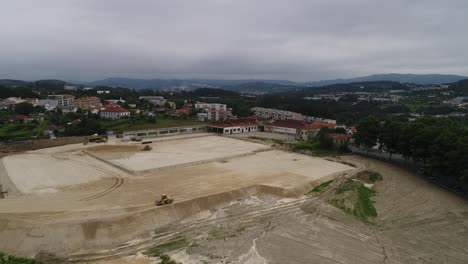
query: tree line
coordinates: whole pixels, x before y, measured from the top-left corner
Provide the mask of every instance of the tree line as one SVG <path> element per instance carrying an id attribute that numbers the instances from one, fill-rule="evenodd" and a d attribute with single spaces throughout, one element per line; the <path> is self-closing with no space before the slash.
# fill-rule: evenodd
<path id="1" fill-rule="evenodd" d="M 462 124 L 449 119 L 428 117 L 419 119 L 413 121 L 388 119 L 382 121 L 373 116 L 369 116 L 361 120 L 357 126 L 357 131 L 354 142 L 367 150 L 377 147 L 389 153 L 391 158 L 392 154 L 400 154 L 406 159 L 422 164 L 424 169 L 425 174 L 446 183 L 456 184 L 458 188 L 462 188 L 468 191 L 468 128 Z"/>

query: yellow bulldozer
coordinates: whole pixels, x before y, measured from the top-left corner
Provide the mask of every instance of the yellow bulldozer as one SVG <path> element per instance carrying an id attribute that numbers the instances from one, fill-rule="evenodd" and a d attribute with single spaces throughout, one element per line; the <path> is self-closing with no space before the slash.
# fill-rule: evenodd
<path id="1" fill-rule="evenodd" d="M 152 150 L 152 147 L 150 145 L 146 145 L 141 149 L 144 151 L 148 151 Z"/>
<path id="2" fill-rule="evenodd" d="M 162 194 L 160 200 L 156 201 L 156 206 L 159 206 L 166 205 L 170 204 L 174 202 L 174 198 L 171 196 L 166 194 Z"/>
<path id="3" fill-rule="evenodd" d="M 94 135 L 87 137 L 87 142 L 104 143 L 106 143 L 108 140 L 106 136 Z"/>

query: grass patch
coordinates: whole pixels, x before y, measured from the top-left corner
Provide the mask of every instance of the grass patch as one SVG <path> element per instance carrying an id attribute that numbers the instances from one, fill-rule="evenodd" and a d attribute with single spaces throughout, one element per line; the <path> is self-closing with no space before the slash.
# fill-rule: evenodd
<path id="1" fill-rule="evenodd" d="M 383 178 L 381 174 L 377 172 L 371 172 L 370 177 L 369 175 L 369 180 L 371 183 L 375 183 L 375 182 L 383 180 Z"/>
<path id="2" fill-rule="evenodd" d="M 159 257 L 161 260 L 160 264 L 179 264 L 179 262 L 177 262 L 171 259 L 170 256 L 169 256 L 165 254 L 161 255 Z"/>
<path id="3" fill-rule="evenodd" d="M 312 155 L 317 156 L 323 157 L 326 156 L 330 156 L 334 157 L 339 155 L 340 154 L 338 151 L 334 150 L 324 149 L 320 147 L 320 143 L 318 142 L 311 142 L 313 143 L 307 142 L 300 142 L 292 144 L 291 145 L 292 150 L 298 152 L 305 151 L 309 151 Z"/>
<path id="4" fill-rule="evenodd" d="M 373 203 L 372 198 L 376 193 L 375 191 L 367 187 L 361 182 L 348 179 L 337 187 L 335 191 L 336 198 L 329 200 L 329 203 L 338 208 L 342 210 L 346 213 L 354 216 L 362 221 L 366 223 L 370 223 L 369 219 L 378 216 L 377 211 Z"/>
<path id="5" fill-rule="evenodd" d="M 368 188 L 363 185 L 362 185 L 357 188 L 358 197 L 353 210 L 353 215 L 357 217 L 365 222 L 367 222 L 369 217 L 376 217 L 377 213 L 376 209 L 373 204 L 373 201 L 371 200 L 372 196 L 374 196 L 376 192 L 373 190 Z"/>
<path id="6" fill-rule="evenodd" d="M 33 259 L 18 257 L 11 255 L 5 254 L 7 253 L 0 252 L 0 264 L 44 264 L 41 262 L 37 261 Z"/>
<path id="7" fill-rule="evenodd" d="M 330 186 L 333 181 L 334 180 L 330 180 L 330 181 L 325 182 L 315 187 L 310 191 L 309 190 L 308 194 L 315 192 L 318 193 L 316 192 L 321 192 L 325 190 Z"/>
<path id="8" fill-rule="evenodd" d="M 370 183 L 372 184 L 377 182 L 383 180 L 383 178 L 381 174 L 375 171 L 369 171 L 365 170 L 358 173 L 356 176 L 357 179 L 365 183 Z"/>
<path id="9" fill-rule="evenodd" d="M 344 183 L 340 184 L 335 190 L 335 193 L 338 194 L 343 194 L 349 191 L 355 190 L 356 184 L 353 180 L 349 179 L 347 179 Z"/>
<path id="10" fill-rule="evenodd" d="M 272 138 L 268 138 L 255 136 L 250 136 L 247 138 L 257 140 L 265 142 L 270 142 L 281 145 L 285 144 L 285 140 Z"/>
<path id="11" fill-rule="evenodd" d="M 165 253 L 187 247 L 189 246 L 189 242 L 184 238 L 180 237 L 169 242 L 155 246 L 147 251 L 148 255 L 152 256 L 156 256 L 161 258 Z"/>

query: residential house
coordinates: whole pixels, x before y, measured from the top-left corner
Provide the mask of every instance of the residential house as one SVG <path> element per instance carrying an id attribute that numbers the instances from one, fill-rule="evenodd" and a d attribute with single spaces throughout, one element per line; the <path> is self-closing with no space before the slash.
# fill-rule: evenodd
<path id="1" fill-rule="evenodd" d="M 232 117 L 231 109 L 227 108 L 227 104 L 212 103 L 208 103 L 198 102 L 194 104 L 195 109 L 200 110 L 207 114 L 208 115 L 199 115 L 197 116 L 200 121 L 203 117 L 207 119 L 201 121 L 213 121 L 226 120 Z"/>
<path id="2" fill-rule="evenodd" d="M 95 107 L 99 107 L 102 106 L 101 102 L 99 98 L 94 96 L 89 96 L 91 97 L 83 97 L 76 99 L 75 100 L 75 106 L 81 109 L 86 110 L 90 110 Z"/>
<path id="3" fill-rule="evenodd" d="M 352 139 L 352 136 L 348 134 L 330 133 L 326 136 L 333 141 L 333 146 L 336 148 L 340 148 L 347 145 Z"/>
<path id="4" fill-rule="evenodd" d="M 297 129 L 296 138 L 297 140 L 311 141 L 316 137 L 322 128 L 335 129 L 336 129 L 337 125 L 333 123 L 323 122 L 311 122 L 313 123 L 308 123 L 304 125 L 304 126 Z"/>
<path id="5" fill-rule="evenodd" d="M 47 111 L 51 111 L 55 110 L 58 106 L 58 102 L 57 100 L 47 99 L 42 99 L 38 101 L 38 105 L 41 106 L 43 106 L 46 110 Z"/>
<path id="6" fill-rule="evenodd" d="M 110 119 L 118 119 L 131 116 L 130 115 L 130 112 L 127 110 L 117 105 L 113 105 L 109 104 L 110 105 L 106 105 L 100 112 L 100 114 L 101 118 Z"/>
<path id="7" fill-rule="evenodd" d="M 10 97 L 5 99 L 0 102 L 0 109 L 7 109 L 19 103 L 26 102 L 26 100 L 21 98 L 22 97 Z"/>

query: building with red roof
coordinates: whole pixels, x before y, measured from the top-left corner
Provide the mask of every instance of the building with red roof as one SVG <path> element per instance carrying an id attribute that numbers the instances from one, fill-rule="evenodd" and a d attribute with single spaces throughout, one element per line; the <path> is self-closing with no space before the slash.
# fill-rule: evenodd
<path id="1" fill-rule="evenodd" d="M 299 140 L 309 141 L 317 135 L 321 128 L 326 128 L 335 129 L 337 124 L 325 122 L 310 122 L 299 120 L 285 119 L 287 120 L 277 120 L 270 123 L 266 123 L 264 126 L 264 131 L 268 132 L 293 135 Z"/>
<path id="2" fill-rule="evenodd" d="M 131 116 L 130 115 L 130 113 L 128 110 L 116 105 L 107 104 L 100 112 L 100 114 L 101 118 L 110 119 L 118 119 Z"/>
<path id="3" fill-rule="evenodd" d="M 240 118 L 238 119 L 231 119 L 222 121 L 218 121 L 207 124 L 207 131 L 214 132 L 224 134 L 233 134 L 259 131 L 258 123 L 256 119 L 246 118 Z"/>
<path id="4" fill-rule="evenodd" d="M 352 138 L 352 136 L 348 134 L 330 133 L 326 136 L 333 141 L 333 145 L 338 148 L 344 146 L 348 144 Z"/>

